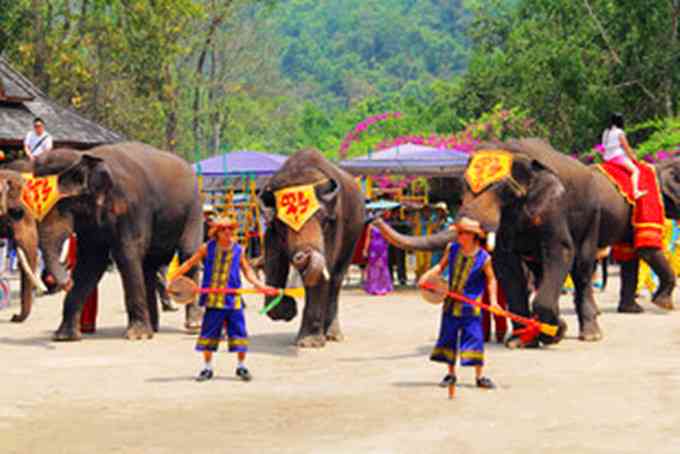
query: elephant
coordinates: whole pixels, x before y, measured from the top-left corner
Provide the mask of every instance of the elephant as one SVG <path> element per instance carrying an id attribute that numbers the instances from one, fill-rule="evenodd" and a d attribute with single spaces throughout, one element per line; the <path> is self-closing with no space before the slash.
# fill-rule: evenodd
<path id="1" fill-rule="evenodd" d="M 327 340 L 340 341 L 344 338 L 340 328 L 338 301 L 341 285 L 351 261 L 355 245 L 359 241 L 365 221 L 364 198 L 352 176 L 336 167 L 315 150 L 302 150 L 290 157 L 279 171 L 268 180 L 260 193 L 260 199 L 268 216 L 268 227 L 265 234 L 265 249 L 264 268 L 267 284 L 274 287 L 284 287 L 288 276 L 290 264 L 300 273 L 306 291 L 304 312 L 296 342 L 297 346 L 305 348 L 322 348 Z M 283 221 L 287 218 L 282 214 L 292 207 L 286 203 L 286 192 L 304 185 L 311 185 L 311 191 L 307 196 L 296 200 L 318 207 L 303 225 L 294 227 Z M 289 321 L 297 315 L 296 301 L 292 298 L 284 296 L 282 302 L 268 313 L 270 319 Z"/>
<path id="2" fill-rule="evenodd" d="M 81 334 L 78 322 L 83 301 L 97 285 L 112 258 L 121 276 L 128 318 L 127 339 L 151 338 L 158 329 L 159 318 L 156 294 L 157 274 L 160 267 L 169 263 L 176 252 L 182 262 L 197 252 L 202 240 L 203 221 L 197 179 L 191 167 L 179 157 L 141 143 L 127 142 L 100 146 L 85 152 L 64 148 L 40 155 L 35 161 L 34 172 L 35 176 L 58 175 L 59 200 L 38 225 L 40 247 L 44 255 L 47 283 L 67 291 L 64 302 L 62 321 L 53 338 L 59 341 L 80 340 Z M 62 245 L 72 230 L 78 238 L 77 262 L 70 278 L 59 260 Z M 186 329 L 195 330 L 200 324 L 200 311 L 194 304 L 186 307 Z M 197 270 L 188 273 L 194 279 Z"/>
<path id="3" fill-rule="evenodd" d="M 574 300 L 580 328 L 579 339 L 594 342 L 603 337 L 597 320 L 598 312 L 592 290 L 592 277 L 598 251 L 614 244 L 631 241 L 633 236 L 631 221 L 632 208 L 602 173 L 556 151 L 545 141 L 538 139 L 522 139 L 501 143 L 480 144 L 476 151 L 500 150 L 509 153 L 512 158 L 509 175 L 473 193 L 467 180 L 462 203 L 458 216 L 471 218 L 480 222 L 487 231 L 497 232 L 497 243 L 492 255 L 494 271 L 505 291 L 511 311 L 523 316 L 536 315 L 542 322 L 559 325 L 558 335 L 551 337 L 542 335 L 539 340 L 545 344 L 560 342 L 567 328 L 566 323 L 559 315 L 558 301 L 561 287 L 567 275 L 571 274 L 575 287 Z M 654 303 L 668 308 L 674 284 L 673 272 L 660 249 L 642 249 L 637 252 L 660 277 L 661 284 L 654 296 Z M 377 223 L 390 239 L 412 248 L 442 248 L 455 236 L 455 232 L 444 232 L 437 237 L 416 239 L 389 232 L 387 226 Z M 532 271 L 537 285 L 531 313 L 525 265 Z M 675 191 L 663 191 L 669 214 L 677 210 Z M 511 348 L 520 345 L 519 339 L 512 337 L 507 343 Z M 620 308 L 624 312 L 632 301 L 621 299 Z"/>
<path id="4" fill-rule="evenodd" d="M 38 243 L 38 235 L 36 221 L 32 214 L 25 208 L 21 200 L 22 191 L 26 182 L 19 173 L 11 170 L 0 170 L 0 237 L 8 238 L 14 241 L 17 249 L 17 255 L 21 269 L 21 310 L 19 314 L 14 314 L 11 319 L 12 322 L 22 322 L 26 320 L 31 312 L 33 300 L 33 289 L 37 288 L 41 293 L 46 290 L 42 282 L 36 275 Z"/>

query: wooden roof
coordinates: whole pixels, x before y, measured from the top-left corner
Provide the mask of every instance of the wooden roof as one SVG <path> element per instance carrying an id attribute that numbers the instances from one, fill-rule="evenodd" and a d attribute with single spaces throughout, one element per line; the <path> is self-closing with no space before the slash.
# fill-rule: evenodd
<path id="1" fill-rule="evenodd" d="M 73 146 L 81 148 L 87 148 L 105 143 L 112 143 L 122 141 L 124 137 L 97 124 L 81 116 L 72 110 L 60 106 L 51 100 L 26 78 L 12 68 L 4 58 L 0 56 L 0 146 L 21 146 L 25 136 L 32 128 L 32 122 L 35 117 L 40 117 L 45 121 L 46 129 L 53 139 L 55 146 Z"/>

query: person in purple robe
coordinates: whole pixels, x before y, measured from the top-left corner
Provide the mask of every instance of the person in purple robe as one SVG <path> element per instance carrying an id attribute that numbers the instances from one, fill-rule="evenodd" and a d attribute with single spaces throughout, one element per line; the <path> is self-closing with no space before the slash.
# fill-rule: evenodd
<path id="1" fill-rule="evenodd" d="M 369 226 L 368 237 L 364 247 L 364 255 L 369 260 L 365 270 L 364 289 L 367 293 L 374 295 L 383 295 L 393 291 L 393 286 L 388 264 L 389 256 L 389 244 L 377 228 L 373 226 Z"/>

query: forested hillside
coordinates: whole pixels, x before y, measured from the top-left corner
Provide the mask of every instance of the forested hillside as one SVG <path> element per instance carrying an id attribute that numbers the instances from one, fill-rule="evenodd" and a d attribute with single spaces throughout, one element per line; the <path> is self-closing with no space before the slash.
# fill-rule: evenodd
<path id="1" fill-rule="evenodd" d="M 467 128 L 477 138 L 542 133 L 564 152 L 588 152 L 598 138 L 609 111 L 618 110 L 626 113 L 633 139 L 638 146 L 656 131 L 643 150 L 672 147 L 679 134 L 678 105 L 680 90 L 679 0 L 656 2 L 593 0 L 571 2 L 556 0 L 125 0 L 0 0 L 0 52 L 53 98 L 130 137 L 170 149 L 192 159 L 227 149 L 246 148 L 288 153 L 304 147 L 316 147 L 335 158 L 345 135 L 363 119 L 385 112 L 401 112 L 400 119 L 369 127 L 348 149 L 350 155 L 362 154 L 383 140 L 405 135 L 449 135 Z"/>

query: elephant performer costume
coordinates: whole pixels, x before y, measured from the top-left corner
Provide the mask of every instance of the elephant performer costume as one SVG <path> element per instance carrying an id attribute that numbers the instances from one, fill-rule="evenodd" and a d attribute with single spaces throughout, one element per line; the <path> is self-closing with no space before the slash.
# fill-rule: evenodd
<path id="1" fill-rule="evenodd" d="M 338 299 L 344 276 L 350 264 L 355 247 L 360 238 L 365 220 L 364 198 L 352 176 L 333 165 L 315 150 L 303 150 L 291 156 L 284 165 L 265 185 L 260 195 L 261 200 L 269 213 L 268 226 L 265 236 L 265 265 L 266 283 L 274 287 L 281 287 L 285 285 L 290 263 L 301 273 L 306 292 L 304 313 L 296 344 L 301 347 L 323 347 L 327 340 L 340 341 L 342 337 L 338 314 Z M 297 312 L 295 299 L 284 296 L 282 302 L 267 314 L 274 320 L 292 321 Z"/>
<path id="2" fill-rule="evenodd" d="M 59 200 L 39 224 L 40 247 L 44 255 L 48 281 L 53 282 L 57 288 L 68 290 L 65 300 L 62 321 L 54 336 L 55 340 L 79 340 L 81 336 L 78 320 L 84 300 L 96 287 L 112 258 L 115 262 L 123 283 L 128 320 L 127 339 L 151 338 L 159 325 L 159 314 L 156 293 L 157 274 L 160 267 L 169 263 L 176 252 L 182 261 L 192 256 L 200 247 L 202 236 L 202 216 L 197 180 L 192 168 L 181 158 L 140 143 L 121 143 L 97 147 L 86 152 L 67 149 L 56 149 L 37 158 L 34 167 L 35 176 L 55 175 L 58 182 Z M 59 260 L 62 244 L 73 231 L 78 237 L 77 262 L 70 279 Z M 199 327 L 200 311 L 194 304 L 187 306 L 185 326 L 192 331 Z"/>

